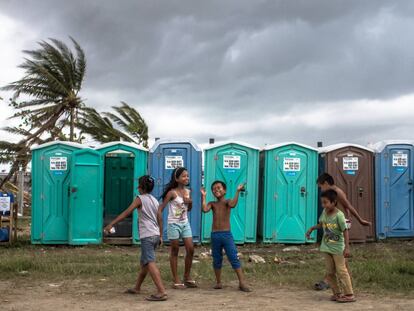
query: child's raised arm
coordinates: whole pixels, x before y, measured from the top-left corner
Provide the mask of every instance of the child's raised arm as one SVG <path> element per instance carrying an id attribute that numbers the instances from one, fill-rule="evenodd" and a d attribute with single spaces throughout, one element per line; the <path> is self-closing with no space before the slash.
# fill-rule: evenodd
<path id="1" fill-rule="evenodd" d="M 192 202 L 193 204 L 191 196 L 191 190 L 187 190 L 187 192 L 188 196 L 184 196 L 183 199 L 184 203 L 188 205 L 188 211 L 191 211 L 192 207 Z"/>
<path id="2" fill-rule="evenodd" d="M 111 228 L 117 223 L 121 221 L 130 215 L 133 211 L 135 209 L 140 207 L 142 203 L 139 197 L 136 197 L 134 201 L 130 204 L 130 206 L 119 215 L 109 224 L 104 228 L 104 232 L 106 233 L 110 232 Z"/>
<path id="3" fill-rule="evenodd" d="M 170 190 L 164 198 L 163 201 L 159 206 L 157 214 L 157 219 L 159 227 L 160 233 L 160 237 L 162 240 L 163 232 L 163 219 L 162 215 L 163 211 L 169 202 L 170 201 L 175 198 L 175 196 L 174 192 L 171 191 Z"/>
<path id="4" fill-rule="evenodd" d="M 228 201 L 228 206 L 232 208 L 233 208 L 237 205 L 238 201 L 239 193 L 245 189 L 245 183 L 241 184 L 237 187 L 236 193 L 234 198 Z"/>
<path id="5" fill-rule="evenodd" d="M 204 188 L 202 187 L 200 190 L 202 197 L 202 210 L 205 214 L 206 213 L 210 211 L 212 206 L 210 201 L 207 205 L 206 200 L 206 192 Z"/>

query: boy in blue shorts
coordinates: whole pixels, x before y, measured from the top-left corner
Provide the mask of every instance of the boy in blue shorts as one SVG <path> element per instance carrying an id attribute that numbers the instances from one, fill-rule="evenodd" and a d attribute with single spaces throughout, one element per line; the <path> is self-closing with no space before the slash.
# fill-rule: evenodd
<path id="1" fill-rule="evenodd" d="M 217 201 L 206 203 L 206 192 L 204 188 L 201 189 L 202 199 L 202 210 L 205 214 L 211 210 L 213 211 L 213 221 L 211 237 L 211 243 L 213 263 L 216 279 L 216 284 L 213 289 L 222 289 L 223 287 L 221 281 L 221 272 L 223 257 L 223 248 L 239 280 L 239 289 L 244 292 L 249 292 L 251 291 L 245 282 L 237 250 L 230 228 L 230 219 L 231 209 L 236 207 L 238 201 L 239 193 L 244 190 L 244 184 L 238 186 L 234 199 L 225 199 L 226 191 L 226 186 L 224 182 L 220 181 L 216 181 L 212 184 L 211 189 Z"/>

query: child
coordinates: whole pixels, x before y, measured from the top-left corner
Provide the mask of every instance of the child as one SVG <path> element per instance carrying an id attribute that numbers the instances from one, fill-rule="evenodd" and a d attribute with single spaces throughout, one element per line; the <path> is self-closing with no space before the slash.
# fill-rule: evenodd
<path id="1" fill-rule="evenodd" d="M 343 303 L 352 302 L 356 301 L 354 295 L 350 276 L 345 262 L 345 258 L 349 257 L 350 253 L 349 248 L 349 234 L 345 218 L 344 213 L 337 208 L 337 200 L 338 196 L 335 190 L 330 189 L 325 191 L 321 194 L 321 202 L 324 209 L 319 219 L 319 224 L 312 227 L 307 231 L 306 236 L 309 240 L 313 230 L 323 228 L 323 235 L 320 250 L 325 255 L 326 267 L 326 278 L 333 292 L 331 300 Z M 344 290 L 344 295 L 342 295 L 337 283 L 337 279 L 341 282 Z"/>
<path id="2" fill-rule="evenodd" d="M 168 215 L 168 220 L 167 235 L 171 244 L 170 249 L 170 265 L 174 283 L 172 287 L 175 289 L 196 288 L 197 286 L 196 282 L 190 278 L 190 273 L 193 259 L 194 251 L 192 236 L 192 231 L 189 223 L 187 213 L 192 209 L 192 201 L 190 196 L 190 192 L 186 187 L 189 183 L 189 175 L 187 170 L 183 167 L 175 168 L 172 174 L 171 179 L 162 195 L 163 202 L 160 205 L 158 211 L 158 221 L 160 225 L 160 234 L 162 238 L 163 233 L 162 214 L 165 207 L 169 204 Z M 177 267 L 178 263 L 179 245 L 180 238 L 183 239 L 186 251 L 185 263 L 184 280 L 181 282 L 178 276 Z"/>
<path id="3" fill-rule="evenodd" d="M 363 219 L 349 201 L 344 191 L 335 185 L 333 177 L 327 173 L 323 173 L 318 177 L 317 182 L 319 188 L 323 191 L 329 190 L 333 190 L 337 192 L 338 198 L 339 207 L 338 208 L 344 212 L 346 216 L 346 221 L 348 231 L 351 229 L 351 214 L 356 218 L 361 225 L 366 226 L 372 226 L 371 222 Z M 324 281 L 317 282 L 313 287 L 317 290 L 323 290 L 329 287 L 325 279 Z M 346 260 L 346 264 L 348 268 L 348 263 Z"/>
<path id="4" fill-rule="evenodd" d="M 349 230 L 351 226 L 351 220 L 350 218 L 351 214 L 356 218 L 361 225 L 366 226 L 372 226 L 371 222 L 363 219 L 352 205 L 348 200 L 345 192 L 334 184 L 334 180 L 332 176 L 327 173 L 324 173 L 318 177 L 317 181 L 319 188 L 323 191 L 329 190 L 333 190 L 337 192 L 338 198 L 339 208 L 343 210 L 347 218 L 346 221 Z"/>
<path id="5" fill-rule="evenodd" d="M 244 191 L 244 185 L 239 185 L 234 198 L 230 200 L 225 199 L 226 191 L 226 185 L 221 181 L 216 181 L 212 184 L 211 189 L 217 201 L 206 203 L 206 193 L 205 189 L 201 188 L 202 200 L 202 210 L 205 214 L 211 210 L 213 211 L 213 221 L 211 237 L 211 243 L 213 263 L 216 279 L 216 284 L 213 289 L 222 289 L 221 276 L 221 272 L 223 256 L 222 251 L 225 250 L 227 257 L 236 273 L 239 280 L 239 290 L 246 292 L 252 291 L 246 286 L 243 273 L 241 269 L 241 265 L 238 257 L 238 253 L 230 228 L 230 219 L 231 209 L 237 206 L 240 191 Z"/>
<path id="6" fill-rule="evenodd" d="M 149 273 L 157 289 L 157 293 L 145 298 L 150 301 L 163 301 L 167 300 L 167 295 L 163 284 L 161 278 L 160 272 L 155 263 L 155 250 L 160 242 L 160 233 L 157 221 L 158 201 L 150 194 L 154 187 L 154 180 L 151 176 L 146 175 L 139 178 L 139 184 L 138 188 L 140 195 L 138 195 L 129 207 L 104 228 L 104 233 L 109 233 L 115 224 L 121 221 L 132 213 L 134 209 L 137 209 L 139 214 L 138 221 L 139 232 L 141 244 L 141 259 L 140 261 L 141 269 L 134 289 L 127 289 L 126 293 L 133 294 L 139 294 L 140 292 L 142 283 L 147 275 Z"/>

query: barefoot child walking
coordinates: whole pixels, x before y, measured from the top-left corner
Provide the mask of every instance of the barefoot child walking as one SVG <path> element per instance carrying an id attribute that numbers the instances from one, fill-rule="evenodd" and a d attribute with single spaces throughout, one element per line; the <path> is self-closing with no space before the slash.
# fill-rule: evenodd
<path id="1" fill-rule="evenodd" d="M 246 285 L 240 263 L 236 246 L 230 228 L 230 221 L 231 209 L 236 207 L 238 201 L 239 193 L 244 190 L 244 185 L 239 185 L 234 198 L 232 199 L 225 199 L 226 191 L 226 186 L 224 182 L 220 181 L 216 181 L 212 183 L 211 189 L 217 201 L 206 203 L 206 192 L 204 188 L 201 189 L 202 199 L 202 210 L 205 214 L 211 210 L 213 211 L 213 221 L 211 237 L 211 243 L 214 272 L 215 270 L 216 282 L 215 289 L 222 289 L 221 272 L 223 257 L 223 248 L 239 280 L 239 290 L 246 292 L 252 291 Z"/>
<path id="2" fill-rule="evenodd" d="M 350 276 L 346 265 L 345 258 L 349 257 L 350 253 L 349 246 L 349 234 L 344 213 L 337 208 L 337 195 L 336 191 L 329 189 L 321 194 L 321 202 L 324 209 L 319 219 L 319 224 L 312 227 L 307 231 L 306 236 L 309 240 L 313 230 L 323 228 L 323 235 L 320 250 L 325 255 L 326 269 L 326 278 L 333 292 L 331 300 L 343 303 L 352 302 L 356 301 L 354 295 Z M 343 296 L 338 285 L 337 280 L 339 280 L 344 290 Z"/>
<path id="3" fill-rule="evenodd" d="M 161 238 L 163 234 L 163 223 L 162 215 L 163 211 L 167 205 L 169 206 L 168 213 L 167 235 L 170 242 L 170 265 L 173 278 L 173 289 L 196 288 L 197 284 L 190 276 L 194 252 L 192 233 L 188 218 L 188 212 L 192 207 L 192 202 L 189 189 L 185 188 L 189 185 L 189 175 L 187 169 L 182 166 L 173 170 L 170 182 L 168 183 L 162 196 L 163 201 L 158 208 L 158 221 Z M 178 257 L 180 244 L 178 244 L 182 238 L 186 250 L 185 263 L 185 268 L 183 282 L 178 278 Z"/>
<path id="4" fill-rule="evenodd" d="M 104 229 L 104 233 L 109 233 L 115 224 L 127 217 L 137 208 L 139 214 L 138 221 L 139 234 L 141 243 L 141 256 L 140 263 L 141 269 L 138 276 L 135 287 L 126 291 L 126 293 L 133 294 L 140 294 L 141 286 L 147 275 L 149 273 L 157 289 L 157 293 L 145 298 L 150 301 L 162 301 L 167 300 L 167 295 L 161 277 L 160 272 L 155 263 L 155 250 L 158 246 L 160 242 L 160 233 L 157 219 L 158 205 L 158 201 L 150 194 L 154 187 L 154 179 L 147 175 L 146 175 L 139 178 L 138 185 L 139 194 L 127 209 L 118 216 L 109 224 Z"/>

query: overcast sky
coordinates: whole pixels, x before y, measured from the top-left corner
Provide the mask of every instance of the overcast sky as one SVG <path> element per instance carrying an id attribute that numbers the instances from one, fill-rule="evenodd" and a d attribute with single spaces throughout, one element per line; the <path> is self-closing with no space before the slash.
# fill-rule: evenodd
<path id="1" fill-rule="evenodd" d="M 81 95 L 89 105 L 102 111 L 124 100 L 141 112 L 148 123 L 151 137 L 191 137 L 201 144 L 214 137 L 218 140 L 234 139 L 260 146 L 285 141 L 296 141 L 315 146 L 320 139 L 326 144 L 341 142 L 368 143 L 384 139 L 414 139 L 414 1 L 338 1 L 332 0 L 240 1 L 193 1 L 83 1 L 14 1 L 0 0 L 0 86 L 20 78 L 23 73 L 16 68 L 23 58 L 22 49 L 36 49 L 36 42 L 51 37 L 69 42 L 68 36 L 73 36 L 85 50 L 87 58 L 87 75 Z M 3 102 L 0 106 L 0 122 L 3 126 L 10 111 Z M 0 96 L 6 98 L 10 95 L 2 92 Z"/>

